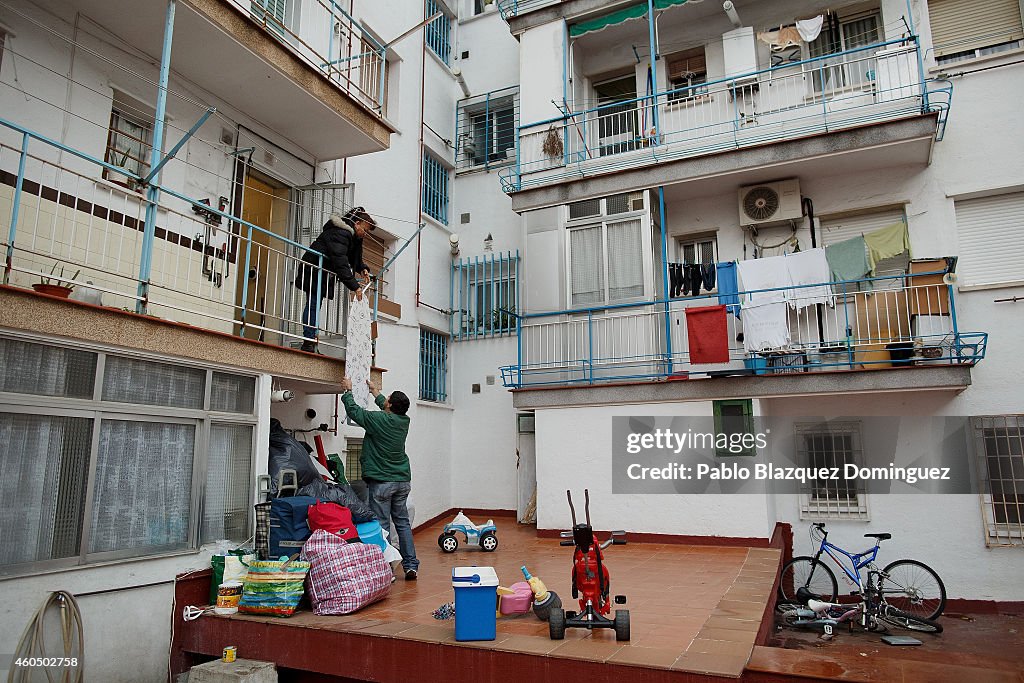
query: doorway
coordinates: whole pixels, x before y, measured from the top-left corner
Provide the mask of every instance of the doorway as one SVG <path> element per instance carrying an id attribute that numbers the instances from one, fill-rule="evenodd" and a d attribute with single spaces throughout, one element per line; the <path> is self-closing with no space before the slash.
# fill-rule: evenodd
<path id="1" fill-rule="evenodd" d="M 240 226 L 241 237 L 237 257 L 238 277 L 235 297 L 236 311 L 236 333 L 249 339 L 277 344 L 281 343 L 280 329 L 285 308 L 284 298 L 288 294 L 286 273 L 287 259 L 285 244 L 273 236 L 289 237 L 289 189 L 274 183 L 268 178 L 256 176 L 250 169 L 245 178 L 242 196 L 242 219 L 264 230 L 252 230 L 252 245 L 248 255 L 248 271 L 244 273 L 246 266 L 246 238 L 250 232 L 248 226 Z"/>
<path id="2" fill-rule="evenodd" d="M 635 149 L 640 138 L 638 121 L 636 77 L 632 74 L 600 82 L 593 85 L 599 109 L 598 116 L 599 156 L 617 154 Z"/>
<path id="3" fill-rule="evenodd" d="M 522 523 L 535 523 L 537 502 L 536 445 L 535 440 L 534 413 L 518 413 L 516 417 L 517 421 L 517 466 L 518 480 L 517 491 L 517 519 Z"/>

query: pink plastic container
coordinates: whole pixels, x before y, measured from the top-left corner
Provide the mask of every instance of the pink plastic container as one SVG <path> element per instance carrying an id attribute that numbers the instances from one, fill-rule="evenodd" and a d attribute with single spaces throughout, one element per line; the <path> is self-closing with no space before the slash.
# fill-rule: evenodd
<path id="1" fill-rule="evenodd" d="M 501 595 L 499 610 L 502 615 L 515 614 L 522 614 L 530 611 L 534 597 L 533 592 L 529 584 L 525 582 L 517 582 L 508 588 L 516 592 L 512 595 Z"/>

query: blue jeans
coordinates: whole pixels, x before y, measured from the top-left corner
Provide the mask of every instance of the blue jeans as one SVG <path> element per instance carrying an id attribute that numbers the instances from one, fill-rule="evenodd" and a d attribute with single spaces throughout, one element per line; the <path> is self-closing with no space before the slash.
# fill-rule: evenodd
<path id="1" fill-rule="evenodd" d="M 302 313 L 303 333 L 304 338 L 311 341 L 316 341 L 317 335 L 319 312 L 323 301 L 323 297 L 317 299 L 314 291 L 307 294 L 307 303 Z"/>
<path id="2" fill-rule="evenodd" d="M 385 530 L 389 532 L 389 542 L 398 548 L 402 556 L 402 565 L 404 570 L 417 570 L 419 565 L 413 541 L 413 535 L 406 503 L 411 490 L 411 482 L 389 482 L 367 481 L 371 508 Z M 395 527 L 392 531 L 392 521 Z"/>

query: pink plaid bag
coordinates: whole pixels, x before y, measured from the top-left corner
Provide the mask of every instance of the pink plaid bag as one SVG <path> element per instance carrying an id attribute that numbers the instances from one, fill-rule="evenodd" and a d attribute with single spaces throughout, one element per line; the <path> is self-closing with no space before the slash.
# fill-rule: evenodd
<path id="1" fill-rule="evenodd" d="M 387 596 L 390 592 L 393 573 L 380 548 L 374 544 L 350 543 L 335 535 L 323 530 L 316 530 L 303 546 L 302 559 L 311 564 L 308 576 L 308 585 L 312 607 L 316 615 L 331 615 L 348 614 Z"/>

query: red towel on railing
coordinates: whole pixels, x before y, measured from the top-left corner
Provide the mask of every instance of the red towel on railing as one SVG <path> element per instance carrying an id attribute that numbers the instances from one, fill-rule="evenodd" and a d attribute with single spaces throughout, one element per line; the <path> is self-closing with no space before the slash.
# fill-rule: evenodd
<path id="1" fill-rule="evenodd" d="M 726 305 L 703 307 L 692 307 L 685 310 L 686 316 L 690 364 L 724 363 L 729 361 L 728 335 Z"/>

